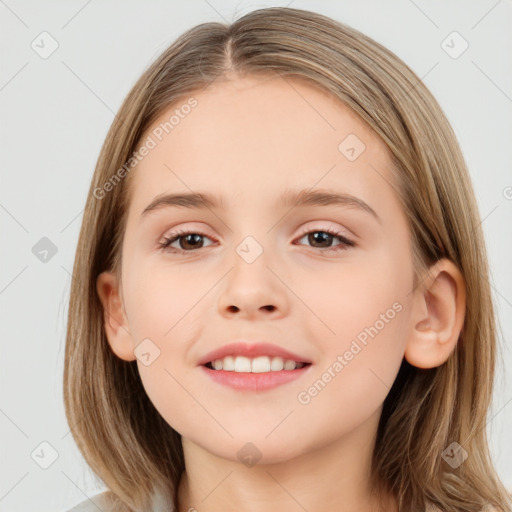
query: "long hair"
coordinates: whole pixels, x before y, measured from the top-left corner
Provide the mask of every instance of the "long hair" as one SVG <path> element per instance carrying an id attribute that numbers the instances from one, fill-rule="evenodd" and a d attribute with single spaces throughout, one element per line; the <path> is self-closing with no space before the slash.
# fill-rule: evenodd
<path id="1" fill-rule="evenodd" d="M 103 270 L 119 271 L 129 195 L 130 169 L 127 165 L 151 124 L 170 106 L 230 74 L 268 75 L 275 72 L 285 79 L 302 79 L 328 92 L 355 112 L 388 147 L 398 185 L 396 190 L 408 219 L 412 242 L 416 284 L 421 282 L 431 264 L 448 257 L 462 271 L 467 290 L 465 321 L 455 350 L 443 365 L 429 370 L 415 368 L 404 361 L 383 407 L 372 463 L 372 479 L 395 496 L 401 510 L 425 510 L 430 504 L 449 511 L 479 511 L 487 504 L 510 512 L 511 501 L 491 462 L 485 425 L 491 400 L 497 350 L 495 316 L 488 279 L 489 271 L 478 210 L 467 168 L 453 130 L 436 100 L 414 72 L 394 54 L 361 32 L 325 16 L 304 10 L 278 7 L 255 10 L 230 24 L 204 23 L 185 32 L 146 70 L 128 94 L 110 128 L 100 154 L 88 194 L 73 269 L 65 350 L 64 397 L 66 412 L 77 445 L 92 470 L 107 484 L 115 511 L 151 510 L 150 495 L 160 489 L 176 508 L 178 483 L 185 466 L 180 435 L 163 420 L 144 391 L 135 361 L 124 362 L 110 350 L 103 325 L 103 310 L 96 291 L 96 279 Z M 458 468 L 452 468 L 441 455 L 455 441 L 470 455 Z"/>

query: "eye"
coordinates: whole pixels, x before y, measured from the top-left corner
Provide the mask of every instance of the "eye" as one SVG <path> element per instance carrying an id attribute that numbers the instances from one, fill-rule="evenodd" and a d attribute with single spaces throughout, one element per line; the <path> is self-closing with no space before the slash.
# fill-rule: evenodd
<path id="1" fill-rule="evenodd" d="M 199 232 L 193 231 L 176 231 L 169 234 L 159 245 L 162 250 L 177 253 L 193 252 L 198 249 L 203 247 L 202 238 L 208 238 L 207 236 Z M 173 247 L 172 245 L 177 242 L 180 247 Z"/>
<path id="2" fill-rule="evenodd" d="M 329 229 L 304 230 L 299 239 L 307 238 L 308 243 L 314 248 L 320 249 L 320 252 L 334 252 L 347 249 L 356 245 L 355 243 L 336 230 Z M 169 234 L 159 245 L 162 250 L 174 253 L 179 253 L 183 254 L 197 251 L 205 246 L 202 239 L 210 239 L 205 234 L 194 231 L 183 231 L 179 230 Z M 332 247 L 332 243 L 337 238 L 341 243 Z M 178 247 L 172 245 L 178 243 Z"/>
<path id="3" fill-rule="evenodd" d="M 315 230 L 305 230 L 299 239 L 307 238 L 308 243 L 312 244 L 312 248 L 319 248 L 321 252 L 333 252 L 342 250 L 346 250 L 350 247 L 354 247 L 356 244 L 347 238 L 341 233 L 336 230 L 330 229 L 317 229 Z M 333 247 L 332 242 L 337 238 L 341 243 Z"/>

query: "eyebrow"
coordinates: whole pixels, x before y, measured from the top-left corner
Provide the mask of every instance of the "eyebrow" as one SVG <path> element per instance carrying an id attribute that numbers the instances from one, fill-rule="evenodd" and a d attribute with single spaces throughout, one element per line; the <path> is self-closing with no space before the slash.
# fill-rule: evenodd
<path id="1" fill-rule="evenodd" d="M 358 209 L 371 215 L 381 224 L 381 220 L 376 212 L 364 201 L 354 196 L 344 193 L 337 193 L 327 190 L 316 189 L 292 190 L 288 189 L 281 195 L 281 202 L 285 207 L 294 208 L 298 208 L 308 206 L 325 206 L 340 205 Z M 141 215 L 142 217 L 153 211 L 168 207 L 177 207 L 193 209 L 225 209 L 226 205 L 224 198 L 208 193 L 195 192 L 193 193 L 186 193 L 164 194 L 157 196 L 143 211 Z"/>

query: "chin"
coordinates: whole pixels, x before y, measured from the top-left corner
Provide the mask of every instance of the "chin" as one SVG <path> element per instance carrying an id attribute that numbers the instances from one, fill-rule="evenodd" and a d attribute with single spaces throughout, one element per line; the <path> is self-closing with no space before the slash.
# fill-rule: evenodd
<path id="1" fill-rule="evenodd" d="M 210 446 L 202 444 L 202 448 L 221 458 L 242 464 L 249 468 L 255 466 L 268 465 L 286 462 L 300 456 L 302 452 L 297 451 L 297 446 L 285 446 L 283 439 L 277 436 L 271 441 L 267 439 L 257 440 L 250 436 L 237 436 L 224 443 L 215 443 Z M 288 442 L 293 442 L 289 438 Z"/>

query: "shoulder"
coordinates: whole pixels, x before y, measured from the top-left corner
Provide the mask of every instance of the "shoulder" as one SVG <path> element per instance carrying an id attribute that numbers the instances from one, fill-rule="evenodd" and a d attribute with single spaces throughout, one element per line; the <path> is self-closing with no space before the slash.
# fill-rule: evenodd
<path id="1" fill-rule="evenodd" d="M 81 502 L 66 512 L 98 512 L 99 509 L 103 512 L 109 512 L 110 508 L 109 504 L 107 499 L 108 491 L 105 491 Z"/>
<path id="2" fill-rule="evenodd" d="M 113 508 L 111 504 L 112 503 L 111 498 L 112 495 L 110 491 L 104 491 L 81 502 L 66 512 L 112 512 Z M 153 495 L 153 506 L 152 508 L 154 512 L 174 512 L 174 506 L 167 504 L 162 495 L 157 493 Z"/>

